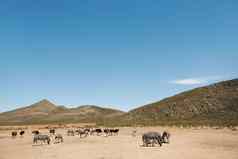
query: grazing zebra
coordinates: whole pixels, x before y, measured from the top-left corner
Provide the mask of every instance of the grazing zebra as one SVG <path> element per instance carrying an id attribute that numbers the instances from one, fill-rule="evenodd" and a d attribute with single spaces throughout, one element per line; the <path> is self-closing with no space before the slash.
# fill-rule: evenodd
<path id="1" fill-rule="evenodd" d="M 119 131 L 119 129 L 110 129 L 111 134 L 118 135 Z"/>
<path id="2" fill-rule="evenodd" d="M 86 134 L 87 132 L 87 135 L 90 135 L 90 129 L 89 128 L 85 128 L 84 130 Z"/>
<path id="3" fill-rule="evenodd" d="M 142 137 L 143 145 L 147 147 L 149 145 L 154 146 L 156 144 L 160 144 L 158 145 L 162 146 L 163 140 L 160 133 L 158 132 L 148 132 L 142 135 Z"/>
<path id="4" fill-rule="evenodd" d="M 80 139 L 82 137 L 87 137 L 89 133 L 89 130 L 87 129 L 79 129 L 75 131 L 77 134 L 78 135 L 80 135 Z"/>
<path id="5" fill-rule="evenodd" d="M 111 135 L 110 129 L 107 128 L 103 130 L 105 135 L 107 136 Z"/>
<path id="6" fill-rule="evenodd" d="M 74 136 L 74 130 L 68 130 L 67 133 L 68 136 Z"/>
<path id="7" fill-rule="evenodd" d="M 17 131 L 13 131 L 11 134 L 12 137 L 16 137 L 17 135 Z"/>
<path id="8" fill-rule="evenodd" d="M 95 128 L 95 132 L 98 134 L 96 135 L 101 135 L 102 131 L 103 130 L 98 128 L 96 130 Z"/>
<path id="9" fill-rule="evenodd" d="M 60 143 L 61 142 L 62 144 L 63 140 L 63 136 L 60 134 L 56 134 L 55 137 L 55 143 Z"/>
<path id="10" fill-rule="evenodd" d="M 162 135 L 163 144 L 164 143 L 169 143 L 170 141 L 169 142 L 170 134 L 170 133 L 166 131 L 164 131 Z"/>
<path id="11" fill-rule="evenodd" d="M 54 135 L 55 133 L 55 129 L 51 129 L 50 128 L 49 133 Z"/>
<path id="12" fill-rule="evenodd" d="M 96 129 L 92 128 L 90 131 L 90 135 L 94 135 L 95 132 L 96 134 Z"/>
<path id="13" fill-rule="evenodd" d="M 47 141 L 47 144 L 50 144 L 50 140 L 51 141 L 49 136 L 47 135 L 37 134 L 39 135 L 35 135 L 33 139 L 33 143 L 36 144 L 37 144 L 38 140 L 39 142 L 40 140 L 42 145 L 42 140 L 45 144 Z"/>
<path id="14" fill-rule="evenodd" d="M 105 130 L 104 128 L 104 132 L 106 136 L 118 135 L 119 129 L 110 129 L 106 128 Z"/>

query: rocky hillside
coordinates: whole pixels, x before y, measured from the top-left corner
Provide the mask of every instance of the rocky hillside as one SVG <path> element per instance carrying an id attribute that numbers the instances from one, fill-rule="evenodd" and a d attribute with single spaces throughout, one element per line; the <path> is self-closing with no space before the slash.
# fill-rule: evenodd
<path id="1" fill-rule="evenodd" d="M 191 125 L 238 125 L 238 79 L 231 80 L 222 82 L 184 92 L 157 102 L 143 106 L 125 113 L 118 110 L 89 105 L 81 106 L 74 108 L 67 108 L 63 106 L 57 106 L 47 100 L 43 100 L 30 106 L 3 113 L 0 114 L 0 125 L 19 124 L 65 123 L 84 122 L 93 122 L 101 125 L 120 126 L 145 125 L 176 125 L 180 124 Z"/>
<path id="2" fill-rule="evenodd" d="M 64 123 L 85 122 L 94 122 L 103 121 L 107 119 L 108 118 L 122 115 L 124 112 L 118 110 L 89 105 L 80 106 L 76 108 L 67 108 L 63 106 L 57 106 L 52 103 L 49 101 L 45 99 L 41 101 L 26 107 L 3 113 L 0 114 L 0 125 L 22 124 L 34 124 L 55 123 Z"/>
<path id="3" fill-rule="evenodd" d="M 179 94 L 154 103 L 143 106 L 133 110 L 123 116 L 123 123 L 132 124 L 150 125 L 165 124 L 213 124 L 218 125 L 220 124 L 225 125 L 233 124 L 238 125 L 238 79 L 233 79 L 235 80 L 231 80 L 218 83 L 184 92 Z"/>

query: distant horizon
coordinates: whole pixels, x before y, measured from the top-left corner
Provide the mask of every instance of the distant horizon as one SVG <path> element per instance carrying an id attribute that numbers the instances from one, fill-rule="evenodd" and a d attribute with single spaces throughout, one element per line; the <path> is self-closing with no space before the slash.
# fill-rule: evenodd
<path id="1" fill-rule="evenodd" d="M 30 104 L 23 106 L 18 106 L 13 109 L 4 111 L 2 112 L 0 110 L 0 113 L 2 113 L 6 112 L 21 108 L 27 107 L 42 101 L 46 100 L 52 103 L 56 106 L 63 106 L 69 109 L 74 108 L 80 107 L 83 106 L 97 106 L 103 108 L 109 108 L 119 110 L 125 112 L 127 112 L 137 108 L 143 106 L 154 103 L 154 102 L 158 102 L 165 99 L 176 95 L 188 91 L 206 86 L 210 86 L 210 85 L 226 81 L 235 80 L 237 80 L 238 78 L 230 78 L 232 79 L 223 80 L 208 84 L 209 85 L 205 85 L 197 87 L 179 92 L 173 95 L 166 97 L 163 98 L 158 100 L 147 102 L 149 103 L 146 103 L 132 107 L 130 108 L 132 109 L 124 110 L 119 108 L 119 107 L 111 105 L 105 105 L 89 104 L 91 103 L 78 105 L 77 104 L 75 105 L 66 105 L 60 104 L 56 102 L 46 98 L 43 98 Z"/>

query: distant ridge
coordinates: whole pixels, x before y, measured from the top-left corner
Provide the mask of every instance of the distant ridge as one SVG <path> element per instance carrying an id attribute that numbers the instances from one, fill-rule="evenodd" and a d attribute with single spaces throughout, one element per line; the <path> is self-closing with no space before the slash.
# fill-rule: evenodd
<path id="1" fill-rule="evenodd" d="M 23 124 L 73 123 L 76 122 L 91 122 L 99 124 L 97 125 L 118 126 L 132 126 L 139 125 L 143 126 L 158 125 L 225 125 L 238 125 L 238 79 L 234 79 L 232 80 L 224 81 L 207 86 L 194 89 L 178 94 L 160 101 L 142 106 L 132 110 L 126 113 L 119 110 L 90 105 L 85 105 L 73 108 L 69 108 L 62 106 L 57 106 L 45 99 L 29 106 L 3 113 L 0 114 L 0 125 Z"/>
<path id="2" fill-rule="evenodd" d="M 64 106 L 57 106 L 48 100 L 44 99 L 40 101 L 29 106 L 2 113 L 0 115 L 0 125 L 4 125 L 25 124 L 36 124 L 59 123 L 63 123 L 86 122 L 96 122 L 104 120 L 107 118 L 117 116 L 124 114 L 124 112 L 119 110 L 107 108 L 103 108 L 98 106 L 89 105 L 85 105 L 74 108 L 68 108 Z"/>
<path id="3" fill-rule="evenodd" d="M 122 117 L 122 123 L 131 125 L 135 124 L 144 125 L 161 125 L 178 124 L 201 125 L 238 125 L 238 78 L 233 80 L 225 81 L 217 83 L 204 87 L 197 88 L 189 91 L 184 92 L 168 98 L 162 100 L 158 102 L 153 103 L 134 109 L 130 111 Z"/>

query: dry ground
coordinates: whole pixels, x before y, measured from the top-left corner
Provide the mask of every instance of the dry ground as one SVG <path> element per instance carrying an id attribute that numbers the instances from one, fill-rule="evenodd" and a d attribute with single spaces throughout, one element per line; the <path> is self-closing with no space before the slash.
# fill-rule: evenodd
<path id="1" fill-rule="evenodd" d="M 32 136 L 29 129 L 23 138 L 17 137 L 13 140 L 10 136 L 10 131 L 0 131 L 0 159 L 81 159 L 154 159 L 222 159 L 226 158 L 233 159 L 238 159 L 238 131 L 232 131 L 228 129 L 221 129 L 217 130 L 209 128 L 197 129 L 191 129 L 152 127 L 154 128 L 137 128 L 137 136 L 132 138 L 131 133 L 134 128 L 121 128 L 118 136 L 105 137 L 101 136 L 92 136 L 81 139 L 77 136 L 66 136 L 66 130 L 57 130 L 58 133 L 62 133 L 64 136 L 64 143 L 60 144 L 41 145 L 35 146 L 32 145 Z M 161 147 L 142 147 L 141 134 L 144 132 L 152 130 L 161 131 L 167 129 L 172 135 L 170 144 L 165 144 Z"/>

